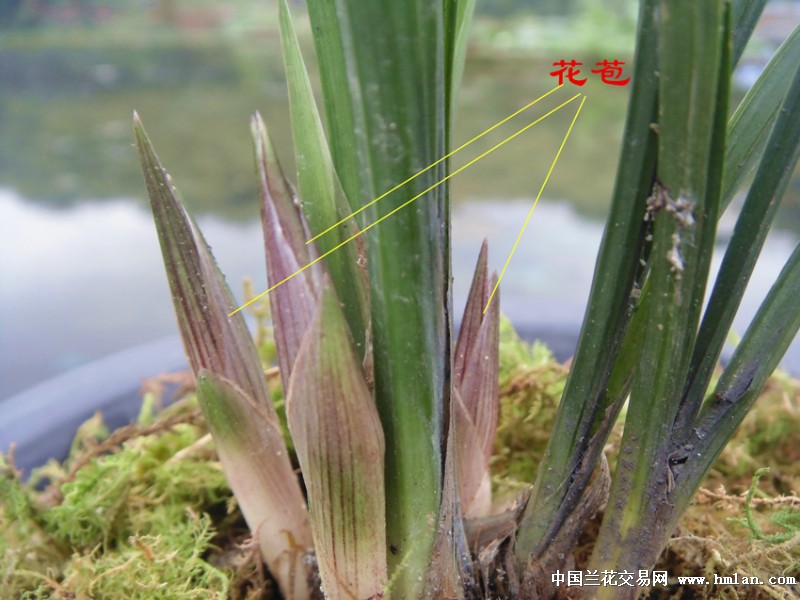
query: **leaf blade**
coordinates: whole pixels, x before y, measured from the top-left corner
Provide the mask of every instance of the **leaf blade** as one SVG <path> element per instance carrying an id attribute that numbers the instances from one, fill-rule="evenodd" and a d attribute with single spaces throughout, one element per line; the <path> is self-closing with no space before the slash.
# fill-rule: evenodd
<path id="1" fill-rule="evenodd" d="M 754 85 L 747 93 L 729 121 L 728 145 L 726 150 L 721 210 L 726 209 L 747 177 L 757 165 L 774 124 L 779 107 L 789 88 L 796 65 L 800 63 L 800 25 L 784 41 L 770 60 Z"/>
<path id="2" fill-rule="evenodd" d="M 741 57 L 760 17 L 766 4 L 767 0 L 733 0 L 732 6 L 733 10 L 734 27 L 733 32 L 733 55 L 732 66 L 737 65 Z"/>
<path id="3" fill-rule="evenodd" d="M 286 0 L 281 0 L 279 7 L 281 40 L 289 90 L 290 110 L 297 168 L 299 194 L 311 232 L 316 236 L 349 215 L 349 205 L 336 172 L 303 59 Z M 365 260 L 362 238 L 357 238 L 352 244 L 340 245 L 358 233 L 355 220 L 349 219 L 316 240 L 321 255 L 336 249 L 325 261 L 338 295 L 341 300 L 354 341 L 362 356 L 368 352 L 369 318 L 369 294 L 366 270 L 359 265 Z"/>
<path id="4" fill-rule="evenodd" d="M 447 78 L 448 86 L 447 93 L 451 116 L 455 116 L 457 101 L 457 96 L 460 85 L 467 53 L 470 26 L 475 12 L 476 0 L 445 0 L 445 21 L 448 50 L 451 56 L 447 63 L 449 71 Z"/>
<path id="5" fill-rule="evenodd" d="M 376 399 L 386 435 L 387 541 L 395 551 L 389 557 L 396 595 L 419 598 L 432 549 L 442 484 L 442 420 L 451 385 L 448 379 L 450 350 L 449 223 L 448 187 L 446 182 L 365 234 L 370 285 Z M 332 155 L 337 172 L 353 211 L 445 156 L 449 120 L 445 94 L 446 75 L 442 2 L 381 0 L 366 3 L 355 0 L 311 0 L 308 5 L 321 76 Z M 419 194 L 445 177 L 446 165 L 442 162 L 402 188 L 402 192 L 376 203 L 360 213 L 362 227 L 389 213 L 399 202 Z"/>
<path id="6" fill-rule="evenodd" d="M 515 555 L 518 563 L 524 569 L 530 555 L 544 551 L 548 542 L 580 500 L 580 491 L 588 482 L 593 469 L 585 468 L 578 477 L 578 464 L 597 461 L 602 444 L 597 445 L 589 456 L 591 432 L 605 407 L 606 389 L 630 314 L 630 297 L 637 277 L 647 228 L 644 222 L 645 201 L 652 187 L 655 170 L 657 138 L 650 125 L 656 121 L 658 86 L 656 45 L 657 29 L 654 17 L 655 0 L 645 0 L 640 7 L 633 89 L 631 95 L 611 208 L 598 255 L 589 300 L 581 329 L 577 350 L 543 461 L 537 470 L 531 497 L 525 509 L 517 538 Z"/>
<path id="7" fill-rule="evenodd" d="M 654 223 L 646 295 L 637 310 L 643 310 L 644 339 L 634 372 L 620 455 L 605 514 L 590 565 L 594 568 L 650 569 L 671 532 L 666 530 L 671 510 L 670 458 L 673 448 L 672 429 L 685 383 L 715 234 L 719 184 L 722 174 L 718 157 L 724 141 L 729 79 L 730 17 L 725 1 L 697 3 L 690 0 L 662 0 L 659 5 L 659 144 L 656 182 L 647 210 Z"/>
<path id="8" fill-rule="evenodd" d="M 716 386 L 713 395 L 703 407 L 699 417 L 695 434 L 691 441 L 697 456 L 697 466 L 686 473 L 685 482 L 678 488 L 675 498 L 677 513 L 690 502 L 702 479 L 759 396 L 767 379 L 774 371 L 800 328 L 800 303 L 796 302 L 800 294 L 800 245 L 798 245 L 771 288 Z"/>
<path id="9" fill-rule="evenodd" d="M 379 417 L 350 339 L 349 331 L 334 293 L 326 288 L 299 353 L 287 395 L 287 418 L 307 487 L 312 530 L 320 573 L 327 598 L 373 598 L 381 596 L 386 579 L 386 554 L 384 476 L 384 439 Z"/>
<path id="10" fill-rule="evenodd" d="M 683 430 L 687 432 L 703 401 L 714 367 L 718 360 L 749 280 L 800 155 L 800 122 L 795 116 L 800 107 L 800 68 L 798 68 L 783 102 L 735 227 L 708 302 L 698 334 L 693 359 L 693 367 L 685 393 L 686 411 Z"/>

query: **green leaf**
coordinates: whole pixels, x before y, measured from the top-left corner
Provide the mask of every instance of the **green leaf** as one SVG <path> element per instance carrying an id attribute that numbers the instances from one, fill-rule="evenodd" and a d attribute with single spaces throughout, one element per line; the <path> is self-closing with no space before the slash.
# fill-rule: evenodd
<path id="1" fill-rule="evenodd" d="M 692 0 L 662 0 L 659 5 L 659 145 L 657 179 L 647 210 L 654 223 L 646 296 L 638 310 L 644 310 L 644 339 L 634 373 L 621 450 L 607 509 L 589 568 L 634 570 L 651 568 L 670 532 L 662 530 L 669 512 L 668 460 L 672 425 L 684 385 L 714 237 L 718 184 L 721 177 L 720 161 L 714 159 L 716 150 L 723 147 L 727 106 L 729 31 L 727 9 L 722 1 L 697 3 Z"/>
<path id="2" fill-rule="evenodd" d="M 683 423 L 684 434 L 688 430 L 702 403 L 714 368 L 718 360 L 746 287 L 800 155 L 800 120 L 796 117 L 800 106 L 800 69 L 796 68 L 791 87 L 783 102 L 756 174 L 752 183 L 724 257 L 699 330 L 693 358 L 693 367 L 687 387 Z"/>
<path id="3" fill-rule="evenodd" d="M 719 75 L 714 108 L 711 123 L 711 138 L 705 173 L 701 180 L 705 178 L 704 201 L 699 203 L 698 210 L 694 217 L 698 222 L 695 244 L 697 248 L 694 268 L 693 283 L 688 317 L 689 329 L 686 334 L 686 344 L 694 346 L 699 321 L 702 313 L 712 258 L 715 248 L 718 221 L 721 213 L 720 205 L 724 167 L 724 160 L 727 143 L 727 125 L 729 112 L 732 77 L 728 75 L 732 69 L 732 28 L 730 6 L 724 2 L 723 29 L 720 42 L 720 54 L 718 68 Z M 687 360 L 685 364 L 691 365 L 691 361 Z"/>
<path id="4" fill-rule="evenodd" d="M 475 0 L 444 0 L 447 51 L 449 55 L 446 64 L 449 69 L 447 94 L 451 117 L 455 115 L 458 91 L 461 83 L 468 45 L 470 28 L 476 4 Z"/>
<path id="5" fill-rule="evenodd" d="M 769 292 L 719 380 L 710 399 L 703 405 L 692 440 L 692 452 L 696 454 L 697 462 L 696 468 L 691 469 L 678 489 L 674 499 L 678 512 L 687 506 L 702 479 L 759 396 L 767 379 L 774 371 L 800 328 L 800 260 L 800 246 L 798 244 Z"/>
<path id="6" fill-rule="evenodd" d="M 398 597 L 419 598 L 431 553 L 441 491 L 443 405 L 451 390 L 448 379 L 449 333 L 449 213 L 447 184 L 441 185 L 365 234 L 370 285 L 376 398 L 386 436 L 387 540 L 393 551 L 389 556 L 391 573 L 403 566 L 394 580 Z M 358 0 L 311 0 L 308 5 L 320 71 L 333 162 L 353 211 L 445 156 L 449 120 L 445 94 L 446 73 L 442 3 L 423 0 L 362 2 Z M 360 213 L 362 228 L 391 212 L 394 207 L 428 188 L 445 177 L 447 164 L 441 163 Z"/>
<path id="7" fill-rule="evenodd" d="M 317 236 L 349 215 L 350 208 L 335 170 L 299 45 L 292 23 L 290 12 L 285 0 L 280 1 L 280 30 L 289 91 L 291 117 L 298 176 L 299 195 L 312 233 Z M 363 240 L 359 237 L 351 243 L 340 246 L 359 232 L 353 219 L 349 219 L 318 238 L 316 244 L 322 254 L 332 252 L 325 262 L 343 307 L 356 346 L 362 357 L 367 352 L 369 321 L 368 283 L 366 270 L 360 266 L 359 259 L 364 260 Z"/>
<path id="8" fill-rule="evenodd" d="M 305 598 L 308 594 L 305 572 L 301 567 L 300 555 L 311 543 L 304 500 L 288 456 L 257 353 L 241 314 L 228 315 L 236 306 L 202 235 L 181 204 L 168 174 L 159 161 L 138 117 L 133 115 L 136 139 L 182 337 L 193 372 L 198 379 L 198 396 L 215 439 L 228 480 L 252 530 L 259 539 L 262 554 L 286 598 Z"/>
<path id="9" fill-rule="evenodd" d="M 640 265 L 647 228 L 644 221 L 645 201 L 651 190 L 654 175 L 657 138 L 651 126 L 656 120 L 658 77 L 656 45 L 655 0 L 646 0 L 641 4 L 633 84 L 612 204 L 596 264 L 589 300 L 574 360 L 543 461 L 539 466 L 530 499 L 525 510 L 516 545 L 517 562 L 522 566 L 527 564 L 529 555 L 541 552 L 581 500 L 580 494 L 589 481 L 603 444 L 592 444 L 592 433 L 609 400 L 606 390 L 630 315 L 631 295 Z"/>
<path id="10" fill-rule="evenodd" d="M 674 199 L 682 196 L 693 202 L 699 202 L 705 187 L 705 174 L 712 134 L 720 68 L 721 37 L 723 22 L 722 15 L 722 3 L 718 0 L 700 3 L 689 0 L 680 0 L 675 2 L 661 2 L 659 6 L 661 29 L 659 37 L 660 108 L 659 113 L 659 155 L 658 168 L 660 181 Z"/>
<path id="11" fill-rule="evenodd" d="M 381 425 L 373 399 L 364 379 L 359 358 L 355 353 L 347 326 L 335 294 L 328 288 L 323 293 L 319 308 L 309 328 L 296 361 L 287 396 L 287 417 L 307 490 L 314 545 L 325 595 L 327 599 L 352 598 L 365 599 L 382 597 L 387 571 L 386 554 L 384 478 L 384 439 Z"/>
<path id="12" fill-rule="evenodd" d="M 715 389 L 711 404 L 703 409 L 701 416 L 726 420 L 725 426 L 715 430 L 708 444 L 712 444 L 715 438 L 728 439 L 735 429 L 732 420 L 741 420 L 757 397 L 767 377 L 774 371 L 800 327 L 800 275 L 800 245 L 798 245 L 774 284 L 736 350 Z"/>
<path id="13" fill-rule="evenodd" d="M 754 85 L 745 96 L 730 121 L 725 161 L 721 210 L 726 209 L 744 181 L 757 165 L 774 124 L 780 104 L 788 90 L 797 66 L 800 62 L 800 27 L 797 27 L 777 50 Z"/>
<path id="14" fill-rule="evenodd" d="M 734 25 L 732 38 L 733 48 L 732 66 L 735 66 L 739 61 L 753 32 L 767 2 L 767 0 L 733 0 L 732 7 Z"/>

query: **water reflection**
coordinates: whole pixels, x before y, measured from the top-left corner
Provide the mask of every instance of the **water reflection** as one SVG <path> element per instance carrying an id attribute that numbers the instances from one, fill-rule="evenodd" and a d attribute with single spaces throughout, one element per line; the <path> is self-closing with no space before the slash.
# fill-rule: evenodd
<path id="1" fill-rule="evenodd" d="M 286 92 L 277 40 L 268 38 L 249 44 L 218 41 L 203 45 L 188 45 L 184 42 L 154 43 L 132 48 L 3 48 L 0 61 L 0 186 L 11 187 L 28 200 L 55 206 L 122 197 L 135 198 L 144 205 L 142 182 L 132 141 L 131 114 L 138 110 L 166 166 L 194 211 L 215 213 L 239 221 L 254 217 L 255 181 L 248 127 L 249 116 L 257 109 L 263 113 L 287 172 L 294 172 Z M 605 212 L 610 199 L 629 88 L 613 87 L 591 80 L 581 89 L 589 97 L 558 166 L 548 183 L 547 195 L 568 199 L 584 213 L 599 216 Z M 459 96 L 454 145 L 469 139 L 552 88 L 554 82 L 548 75 L 552 55 L 505 58 L 477 55 L 469 61 Z M 540 184 L 573 114 L 567 107 L 452 179 L 453 199 L 526 197 Z M 545 112 L 537 107 L 507 123 L 452 159 L 456 169 Z M 779 223 L 800 231 L 800 179 L 795 178 L 788 191 Z"/>
<path id="2" fill-rule="evenodd" d="M 248 128 L 249 115 L 257 109 L 263 112 L 288 173 L 293 171 L 286 91 L 276 36 L 272 35 L 245 43 L 215 38 L 196 45 L 175 38 L 151 39 L 135 46 L 103 47 L 79 44 L 72 48 L 38 46 L 2 47 L 0 66 L 0 399 L 51 376 L 130 346 L 173 334 L 176 330 L 156 237 L 147 207 L 130 125 L 131 112 L 137 108 L 161 157 L 203 229 L 236 293 L 244 275 L 252 275 L 258 289 L 265 289 L 263 253 Z M 628 90 L 590 83 L 583 89 L 589 98 L 545 193 L 552 198 L 568 198 L 580 213 L 565 204 L 541 203 L 502 283 L 502 308 L 517 326 L 538 337 L 577 332 L 588 293 L 603 216 L 610 198 Z M 456 311 L 459 316 L 480 242 L 489 237 L 491 262 L 499 272 L 528 210 L 527 202 L 501 202 L 500 198 L 530 198 L 540 184 L 573 114 L 569 110 L 557 113 L 452 180 L 455 207 L 453 240 Z M 552 81 L 546 76 L 553 56 L 499 57 L 472 55 L 463 82 L 454 137 L 457 146 L 550 89 Z M 791 250 L 795 236 L 777 232 L 770 239 L 745 301 L 745 312 L 752 312 Z M 452 161 L 455 169 L 545 112 L 534 110 L 497 129 Z M 792 207 L 777 219 L 784 228 L 800 221 L 800 188 L 795 178 L 786 200 Z M 789 361 L 800 367 L 796 343 Z M 736 321 L 740 332 L 747 319 Z"/>
<path id="3" fill-rule="evenodd" d="M 251 45 L 217 42 L 204 46 L 157 43 L 131 49 L 87 48 L 3 49 L 0 60 L 0 185 L 12 188 L 29 200 L 57 206 L 95 199 L 130 197 L 143 201 L 141 177 L 132 143 L 131 113 L 138 110 L 161 157 L 193 209 L 245 220 L 250 217 L 255 190 L 248 120 L 254 110 L 262 111 L 288 173 L 293 171 L 286 91 L 276 39 L 267 39 Z M 599 213 L 608 204 L 628 90 L 599 84 L 581 89 L 590 95 L 564 158 L 565 168 L 556 170 L 548 185 L 549 194 L 570 198 L 585 210 Z M 456 145 L 472 137 L 554 87 L 548 57 L 493 59 L 481 55 L 470 62 L 464 77 L 454 139 Z M 453 180 L 453 197 L 520 197 L 539 185 L 571 119 L 573 107 L 555 114 Z M 499 128 L 453 160 L 456 169 L 545 112 L 537 107 Z"/>
<path id="4" fill-rule="evenodd" d="M 176 329 L 157 239 L 150 215 L 134 200 L 108 200 L 101 203 L 88 203 L 58 210 L 30 203 L 8 190 L 0 190 L 0 276 L 4 282 L 0 289 L 0 398 L 75 366 L 94 360 L 114 351 L 175 333 Z M 258 287 L 265 282 L 260 226 L 256 223 L 234 224 L 211 217 L 199 220 L 235 290 L 245 273 L 252 275 Z"/>
<path id="5" fill-rule="evenodd" d="M 156 236 L 149 212 L 134 200 L 119 199 L 79 205 L 59 210 L 31 203 L 8 189 L 0 189 L 0 278 L 0 398 L 109 353 L 176 333 L 176 327 Z M 532 335 L 548 338 L 576 335 L 584 309 L 602 228 L 601 222 L 585 218 L 565 204 L 541 202 L 502 282 L 501 308 L 519 328 Z M 456 209 L 453 220 L 453 264 L 456 316 L 460 316 L 480 243 L 485 236 L 490 241 L 490 264 L 499 272 L 530 206 L 527 202 L 465 202 Z M 238 298 L 243 276 L 252 275 L 256 289 L 266 289 L 260 225 L 254 220 L 236 224 L 208 214 L 198 220 Z M 735 325 L 740 333 L 798 240 L 793 234 L 774 232 L 769 238 Z M 796 340 L 787 361 L 800 371 L 800 349 Z"/>

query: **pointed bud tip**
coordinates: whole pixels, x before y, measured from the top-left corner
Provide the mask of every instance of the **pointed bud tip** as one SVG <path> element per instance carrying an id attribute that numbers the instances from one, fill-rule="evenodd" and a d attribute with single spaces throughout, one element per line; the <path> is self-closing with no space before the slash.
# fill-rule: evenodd
<path id="1" fill-rule="evenodd" d="M 251 116 L 250 120 L 251 130 L 254 134 L 257 133 L 261 133 L 266 131 L 266 126 L 262 116 L 259 111 L 255 111 Z"/>
<path id="2" fill-rule="evenodd" d="M 141 153 L 143 150 L 148 154 L 152 155 L 151 158 L 154 162 L 158 161 L 151 143 L 138 112 L 134 110 L 133 115 L 133 126 L 135 139 Z"/>
<path id="3" fill-rule="evenodd" d="M 475 271 L 475 276 L 485 280 L 486 275 L 488 272 L 488 238 L 484 238 L 481 244 Z"/>
<path id="4" fill-rule="evenodd" d="M 140 117 L 138 111 L 134 110 L 132 119 L 133 123 L 134 134 L 138 141 L 147 140 L 147 135 Z"/>

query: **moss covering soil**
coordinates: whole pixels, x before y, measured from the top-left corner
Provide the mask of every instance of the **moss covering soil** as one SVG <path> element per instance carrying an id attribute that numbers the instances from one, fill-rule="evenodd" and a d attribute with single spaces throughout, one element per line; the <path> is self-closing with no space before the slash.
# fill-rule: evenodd
<path id="1" fill-rule="evenodd" d="M 148 387 L 137 423 L 109 433 L 98 414 L 80 428 L 67 461 L 45 465 L 23 483 L 13 464 L 13 454 L 0 460 L 0 597 L 30 599 L 48 598 L 257 599 L 278 597 L 228 488 L 201 415 L 191 391 L 170 407 L 161 409 L 162 387 L 157 379 Z M 772 377 L 764 393 L 708 476 L 655 569 L 669 572 L 669 585 L 647 591 L 648 598 L 800 598 L 798 586 L 678 585 L 676 575 L 757 577 L 763 581 L 775 576 L 800 576 L 800 382 L 780 372 Z M 568 369 L 555 361 L 544 345 L 523 343 L 505 322 L 501 336 L 501 410 L 493 464 L 496 510 L 510 507 L 531 480 L 544 449 Z M 585 567 L 600 518 L 596 516 L 574 554 L 576 568 Z M 621 422 L 606 447 L 612 462 L 621 434 Z M 281 407 L 281 391 L 275 388 L 275 401 Z"/>

